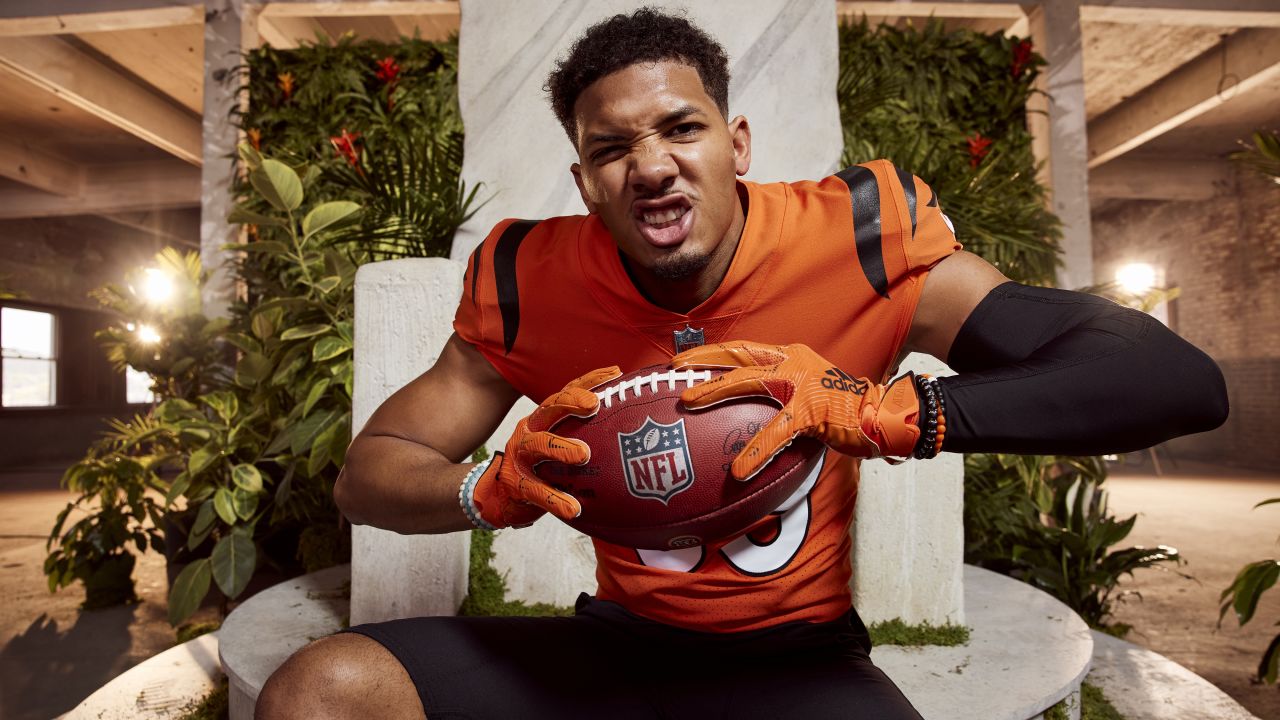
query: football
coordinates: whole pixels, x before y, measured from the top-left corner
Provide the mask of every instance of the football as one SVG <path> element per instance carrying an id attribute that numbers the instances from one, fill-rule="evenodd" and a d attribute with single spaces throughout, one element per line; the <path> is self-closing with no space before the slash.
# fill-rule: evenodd
<path id="1" fill-rule="evenodd" d="M 680 393 L 690 385 L 710 379 L 721 371 L 673 370 L 657 364 L 641 369 L 595 390 L 601 402 L 597 414 L 587 419 L 567 418 L 551 430 L 556 434 L 585 441 L 592 450 L 587 465 L 573 466 L 552 462 L 540 463 L 535 470 L 542 480 L 577 497 L 583 512 L 567 524 L 592 537 L 628 547 L 666 550 L 693 546 L 736 535 L 777 508 L 800 486 L 819 460 L 825 446 L 811 438 L 797 438 L 754 477 L 743 483 L 730 475 L 730 463 L 747 441 L 780 410 L 768 398 L 741 398 L 698 410 L 685 409 L 679 402 Z"/>

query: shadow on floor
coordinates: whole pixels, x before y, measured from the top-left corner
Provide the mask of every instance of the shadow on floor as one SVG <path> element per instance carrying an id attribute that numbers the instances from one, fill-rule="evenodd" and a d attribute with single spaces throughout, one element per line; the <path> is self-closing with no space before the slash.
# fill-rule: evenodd
<path id="1" fill-rule="evenodd" d="M 74 625 L 62 632 L 56 622 L 43 613 L 22 633 L 12 638 L 0 653 L 0 717 L 10 720 L 47 720 L 68 711 L 108 680 L 120 673 L 129 662 L 129 653 L 132 643 L 130 626 L 134 619 L 136 605 L 81 612 Z"/>

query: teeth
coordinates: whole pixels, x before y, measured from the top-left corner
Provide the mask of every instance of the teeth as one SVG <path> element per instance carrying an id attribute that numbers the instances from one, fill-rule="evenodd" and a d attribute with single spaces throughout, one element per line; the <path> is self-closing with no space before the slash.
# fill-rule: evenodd
<path id="1" fill-rule="evenodd" d="M 643 213 L 643 219 L 647 224 L 656 225 L 667 223 L 675 220 L 687 213 L 688 208 L 684 207 L 678 207 L 667 210 Z"/>

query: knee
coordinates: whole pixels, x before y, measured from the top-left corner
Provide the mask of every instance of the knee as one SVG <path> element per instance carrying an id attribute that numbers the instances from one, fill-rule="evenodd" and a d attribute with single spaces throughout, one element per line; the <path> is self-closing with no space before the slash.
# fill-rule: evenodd
<path id="1" fill-rule="evenodd" d="M 367 657 L 371 649 L 366 645 L 378 643 L 368 638 L 347 632 L 315 640 L 292 655 L 267 679 L 257 700 L 254 716 L 256 720 L 292 720 L 296 719 L 321 720 L 327 718 L 356 717 L 362 715 L 362 698 L 367 697 L 371 681 L 376 686 L 377 679 L 368 677 L 371 670 Z"/>

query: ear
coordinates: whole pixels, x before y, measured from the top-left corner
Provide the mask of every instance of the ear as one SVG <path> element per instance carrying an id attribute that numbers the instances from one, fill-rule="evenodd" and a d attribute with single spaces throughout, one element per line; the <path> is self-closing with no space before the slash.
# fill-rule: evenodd
<path id="1" fill-rule="evenodd" d="M 735 171 L 738 176 L 743 176 L 748 172 L 751 160 L 751 135 L 749 125 L 745 116 L 739 115 L 730 122 L 728 127 L 734 151 L 734 157 Z"/>
<path id="2" fill-rule="evenodd" d="M 596 205 L 590 198 L 582 177 L 581 168 L 580 163 L 572 163 L 570 169 L 570 171 L 573 176 L 581 198 L 589 213 L 597 213 Z"/>

